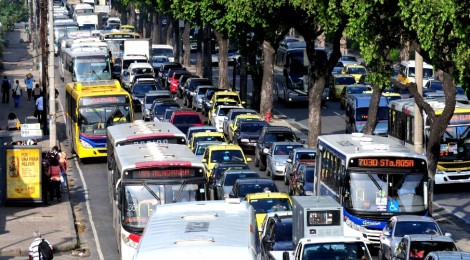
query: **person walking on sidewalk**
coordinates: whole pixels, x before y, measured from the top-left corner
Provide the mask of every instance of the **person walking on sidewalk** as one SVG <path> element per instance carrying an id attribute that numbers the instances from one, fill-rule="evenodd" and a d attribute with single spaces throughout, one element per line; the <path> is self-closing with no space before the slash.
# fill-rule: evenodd
<path id="1" fill-rule="evenodd" d="M 24 81 L 26 86 L 28 101 L 30 101 L 31 100 L 33 87 L 34 79 L 33 75 L 30 73 L 29 72 L 26 76 Z"/>
<path id="2" fill-rule="evenodd" d="M 36 231 L 33 233 L 35 238 L 31 244 L 29 248 L 29 260 L 40 260 L 44 259 L 40 256 L 39 247 L 40 243 L 44 240 L 48 244 L 52 251 L 53 249 L 53 247 L 49 241 L 45 239 L 43 239 L 41 233 L 38 231 Z"/>
<path id="3" fill-rule="evenodd" d="M 42 176 L 41 184 L 43 201 L 44 205 L 50 205 L 49 200 L 50 183 L 49 168 L 49 164 L 47 160 L 43 159 L 42 163 L 42 167 L 41 172 L 42 170 L 41 178 Z"/>
<path id="4" fill-rule="evenodd" d="M 61 151 L 59 154 L 59 163 L 61 167 L 61 191 L 65 191 L 67 187 L 67 172 L 66 174 L 67 168 L 67 155 L 65 151 Z"/>
<path id="5" fill-rule="evenodd" d="M 43 97 L 41 96 L 39 96 L 36 100 L 35 106 L 36 104 L 36 109 L 38 110 L 38 114 L 37 118 L 39 123 L 42 123 L 43 109 L 44 111 L 43 106 Z"/>
<path id="6" fill-rule="evenodd" d="M 6 75 L 5 77 L 4 75 L 4 80 L 3 78 L 1 89 L 2 87 L 2 103 L 9 103 L 9 97 L 10 93 L 9 92 L 11 88 L 11 82 Z"/>
<path id="7" fill-rule="evenodd" d="M 20 104 L 21 90 L 22 92 L 21 87 L 19 83 L 19 80 L 16 80 L 15 83 L 15 85 L 12 90 L 13 91 L 13 95 L 14 103 L 15 107 L 19 107 Z"/>
<path id="8" fill-rule="evenodd" d="M 59 163 L 60 155 L 58 154 L 56 155 L 50 159 L 49 174 L 51 180 L 50 201 L 53 201 L 55 195 L 55 197 L 57 197 L 58 202 L 61 202 L 61 194 L 60 187 L 61 181 L 60 177 L 62 169 L 62 168 Z"/>
<path id="9" fill-rule="evenodd" d="M 33 90 L 32 91 L 33 97 L 35 102 L 41 95 L 42 97 L 42 90 L 39 85 L 40 84 L 35 84 L 35 86 Z"/>

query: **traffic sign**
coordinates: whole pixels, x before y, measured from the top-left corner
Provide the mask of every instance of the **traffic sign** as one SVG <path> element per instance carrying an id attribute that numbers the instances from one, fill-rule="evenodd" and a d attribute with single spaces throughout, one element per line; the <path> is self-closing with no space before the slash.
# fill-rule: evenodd
<path id="1" fill-rule="evenodd" d="M 21 130 L 26 130 L 37 129 L 41 129 L 41 128 L 39 123 L 34 123 L 30 124 L 21 124 Z"/>
<path id="2" fill-rule="evenodd" d="M 40 127 L 40 124 L 38 123 L 35 123 L 31 124 L 21 124 L 21 137 L 30 138 L 41 138 L 43 137 L 43 133 Z"/>

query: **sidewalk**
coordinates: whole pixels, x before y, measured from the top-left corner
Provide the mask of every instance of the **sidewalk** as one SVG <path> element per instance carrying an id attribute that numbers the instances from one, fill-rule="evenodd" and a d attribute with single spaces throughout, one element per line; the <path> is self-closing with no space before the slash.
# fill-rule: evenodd
<path id="1" fill-rule="evenodd" d="M 70 252 L 77 247 L 77 233 L 75 229 L 73 214 L 68 192 L 62 194 L 62 202 L 53 201 L 50 206 L 44 206 L 40 205 L 32 207 L 10 207 L 0 208 L 0 257 L 9 256 L 23 256 L 24 260 L 28 255 L 28 248 L 33 240 L 33 231 L 40 231 L 44 238 L 48 239 L 53 245 L 56 252 Z M 25 60 L 32 57 L 30 44 L 22 42 L 27 40 L 26 34 L 18 31 L 6 33 L 6 38 L 10 42 L 9 46 L 5 50 L 3 58 L 4 62 L 4 71 L 0 71 L 1 79 L 5 74 L 13 82 L 18 78 L 22 87 L 25 87 L 24 80 L 25 75 L 31 72 L 38 83 L 39 75 L 39 71 L 34 70 L 32 59 Z M 34 111 L 35 105 L 33 99 L 28 102 L 26 92 L 24 91 L 19 108 L 15 108 L 11 95 L 9 104 L 0 104 L 0 127 L 4 133 L 10 134 L 13 140 L 20 138 L 20 130 L 6 131 L 7 121 L 7 115 L 11 112 L 15 113 L 22 123 L 37 123 L 37 119 L 32 116 Z M 45 136 L 38 141 L 38 145 L 42 147 L 43 152 L 49 152 L 49 136 Z M 62 257 L 59 259 L 66 259 Z"/>

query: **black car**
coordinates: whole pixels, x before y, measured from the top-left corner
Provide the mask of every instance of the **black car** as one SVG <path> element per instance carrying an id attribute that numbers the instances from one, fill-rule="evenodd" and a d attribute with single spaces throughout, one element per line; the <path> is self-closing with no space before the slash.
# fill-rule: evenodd
<path id="1" fill-rule="evenodd" d="M 207 116 L 211 108 L 212 107 L 210 102 L 214 93 L 220 91 L 227 91 L 224 89 L 216 88 L 218 89 L 212 89 L 208 90 L 203 98 L 202 102 L 202 106 L 201 110 L 202 114 Z"/>
<path id="2" fill-rule="evenodd" d="M 134 110 L 137 111 L 142 111 L 142 106 L 144 102 L 144 98 L 147 93 L 151 91 L 161 90 L 161 87 L 159 83 L 153 79 L 140 79 L 142 80 L 137 80 L 132 86 L 130 90 L 130 93 L 132 97 Z"/>
<path id="3" fill-rule="evenodd" d="M 158 76 L 160 79 L 160 81 L 164 87 L 167 86 L 163 83 L 166 82 L 167 80 L 167 78 L 168 70 L 172 68 L 178 68 L 182 69 L 183 68 L 182 64 L 174 62 L 164 62 L 166 63 L 162 63 L 160 67 L 158 72 Z"/>
<path id="4" fill-rule="evenodd" d="M 276 214 L 272 217 L 268 216 L 263 230 L 260 238 L 261 242 L 261 247 L 262 255 L 268 259 L 269 253 L 271 251 L 293 251 L 292 234 L 292 228 L 293 220 L 291 214 L 286 215 L 282 214 Z"/>
<path id="5" fill-rule="evenodd" d="M 195 94 L 195 91 L 198 86 L 203 85 L 212 85 L 212 81 L 206 78 L 189 78 L 186 82 L 184 86 L 183 99 L 183 105 L 190 107 L 192 104 L 192 99 Z"/>
<path id="6" fill-rule="evenodd" d="M 255 166 L 260 168 L 258 169 L 262 171 L 266 170 L 266 156 L 269 152 L 269 150 L 274 142 L 281 142 L 286 141 L 295 142 L 299 141 L 294 132 L 291 128 L 284 126 L 265 126 L 262 130 L 259 138 L 255 148 Z"/>
<path id="7" fill-rule="evenodd" d="M 226 170 L 232 169 L 243 170 L 248 170 L 249 168 L 250 167 L 246 164 L 244 163 L 217 163 L 211 171 L 211 176 L 214 181 L 215 179 L 215 183 L 217 183 L 220 179 Z"/>
<path id="8" fill-rule="evenodd" d="M 165 111 L 169 108 L 180 108 L 180 105 L 173 99 L 163 99 L 159 100 L 155 100 L 151 107 L 150 112 L 151 113 L 150 118 L 151 121 L 162 121 L 162 118 Z"/>
<path id="9" fill-rule="evenodd" d="M 248 150 L 252 151 L 255 150 L 256 144 L 259 138 L 261 131 L 264 127 L 270 124 L 265 121 L 242 121 L 239 126 L 234 133 L 233 139 L 231 141 L 232 143 L 237 144 L 245 151 Z"/>
<path id="10" fill-rule="evenodd" d="M 179 80 L 178 87 L 177 97 L 179 98 L 183 98 L 183 95 L 185 84 L 189 78 L 199 78 L 199 76 L 191 74 L 189 75 L 182 75 Z"/>
<path id="11" fill-rule="evenodd" d="M 272 179 L 264 178 L 247 178 L 245 179 L 238 179 L 234 184 L 232 190 L 229 195 L 230 198 L 239 198 L 244 199 L 247 194 L 263 192 L 269 191 L 272 192 L 277 192 L 279 191 L 275 183 Z"/>

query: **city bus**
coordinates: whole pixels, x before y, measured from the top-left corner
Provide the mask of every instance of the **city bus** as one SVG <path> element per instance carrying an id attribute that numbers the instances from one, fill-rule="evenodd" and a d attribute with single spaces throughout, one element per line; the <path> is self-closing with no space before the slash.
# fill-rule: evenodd
<path id="1" fill-rule="evenodd" d="M 109 51 L 105 50 L 101 47 L 97 46 L 81 46 L 83 47 L 67 48 L 61 51 L 59 66 L 60 77 L 62 81 L 69 82 L 86 81 L 107 80 L 111 80 L 111 69 Z"/>
<path id="2" fill-rule="evenodd" d="M 314 179 L 316 187 L 313 192 L 317 195 L 331 196 L 342 205 L 344 213 L 344 236 L 362 237 L 366 243 L 377 247 L 380 243 L 379 237 L 386 223 L 392 216 L 404 214 L 409 215 L 429 215 L 428 206 L 431 201 L 428 195 L 429 186 L 427 174 L 427 162 L 425 156 L 414 152 L 408 148 L 386 137 L 374 135 L 365 135 L 361 133 L 354 133 L 350 134 L 342 134 L 322 135 L 318 137 L 316 170 Z"/>
<path id="3" fill-rule="evenodd" d="M 137 144 L 152 143 L 152 142 L 164 144 L 179 144 L 186 145 L 186 135 L 175 126 L 168 122 L 146 122 L 142 120 L 137 120 L 133 122 L 114 125 L 107 128 L 107 161 L 108 169 L 111 170 L 114 163 L 114 151 L 117 146 L 123 146 L 131 144 Z M 110 171 L 108 173 L 108 183 L 110 183 L 109 188 L 114 189 L 117 179 Z"/>
<path id="4" fill-rule="evenodd" d="M 122 259 L 132 259 L 145 227 L 153 213 L 158 210 L 158 205 L 191 201 L 205 201 L 207 197 L 205 192 L 206 186 L 203 163 L 185 145 L 173 144 L 143 143 L 145 144 L 134 144 L 123 146 L 116 146 L 114 152 L 115 160 L 112 171 L 117 178 L 116 186 L 112 195 L 113 201 L 113 221 L 116 233 L 117 243 Z"/>
<path id="5" fill-rule="evenodd" d="M 112 31 L 114 32 L 101 33 L 99 38 L 101 39 L 99 40 L 106 42 L 108 45 L 109 50 L 110 50 L 113 61 L 117 58 L 122 58 L 124 49 L 124 41 L 130 39 L 139 39 L 140 37 L 139 33 L 132 32 Z"/>
<path id="6" fill-rule="evenodd" d="M 77 22 L 71 19 L 62 19 L 60 20 L 55 20 L 53 25 L 54 35 L 54 54 L 57 55 L 58 53 L 59 47 L 58 43 L 60 38 L 67 36 L 68 32 L 76 31 L 80 30 Z"/>
<path id="7" fill-rule="evenodd" d="M 361 132 L 367 123 L 370 104 L 372 94 L 349 94 L 346 102 L 345 111 L 346 133 Z M 387 135 L 388 109 L 388 100 L 385 96 L 381 96 L 379 102 L 377 114 L 377 123 L 374 129 L 374 135 L 380 135 L 385 136 Z"/>
<path id="8" fill-rule="evenodd" d="M 445 184 L 470 183 L 470 105 L 457 102 L 454 111 L 453 115 L 440 141 L 440 150 L 434 184 L 438 185 Z M 389 107 L 388 133 L 389 137 L 413 149 L 414 145 L 414 118 L 415 114 L 414 99 L 409 99 L 395 100 L 390 102 Z M 425 102 L 429 104 L 433 109 L 438 117 L 443 112 L 445 105 L 445 98 L 424 98 Z M 423 110 L 423 129 L 418 130 L 424 132 L 423 141 L 423 147 L 426 149 L 430 128 L 430 120 Z"/>
<path id="9" fill-rule="evenodd" d="M 117 80 L 108 80 L 110 81 L 74 82 L 66 83 L 66 122 L 67 134 L 72 145 L 72 149 L 79 159 L 107 156 L 106 127 L 123 123 L 132 122 L 134 118 L 130 94 L 122 88 Z"/>

